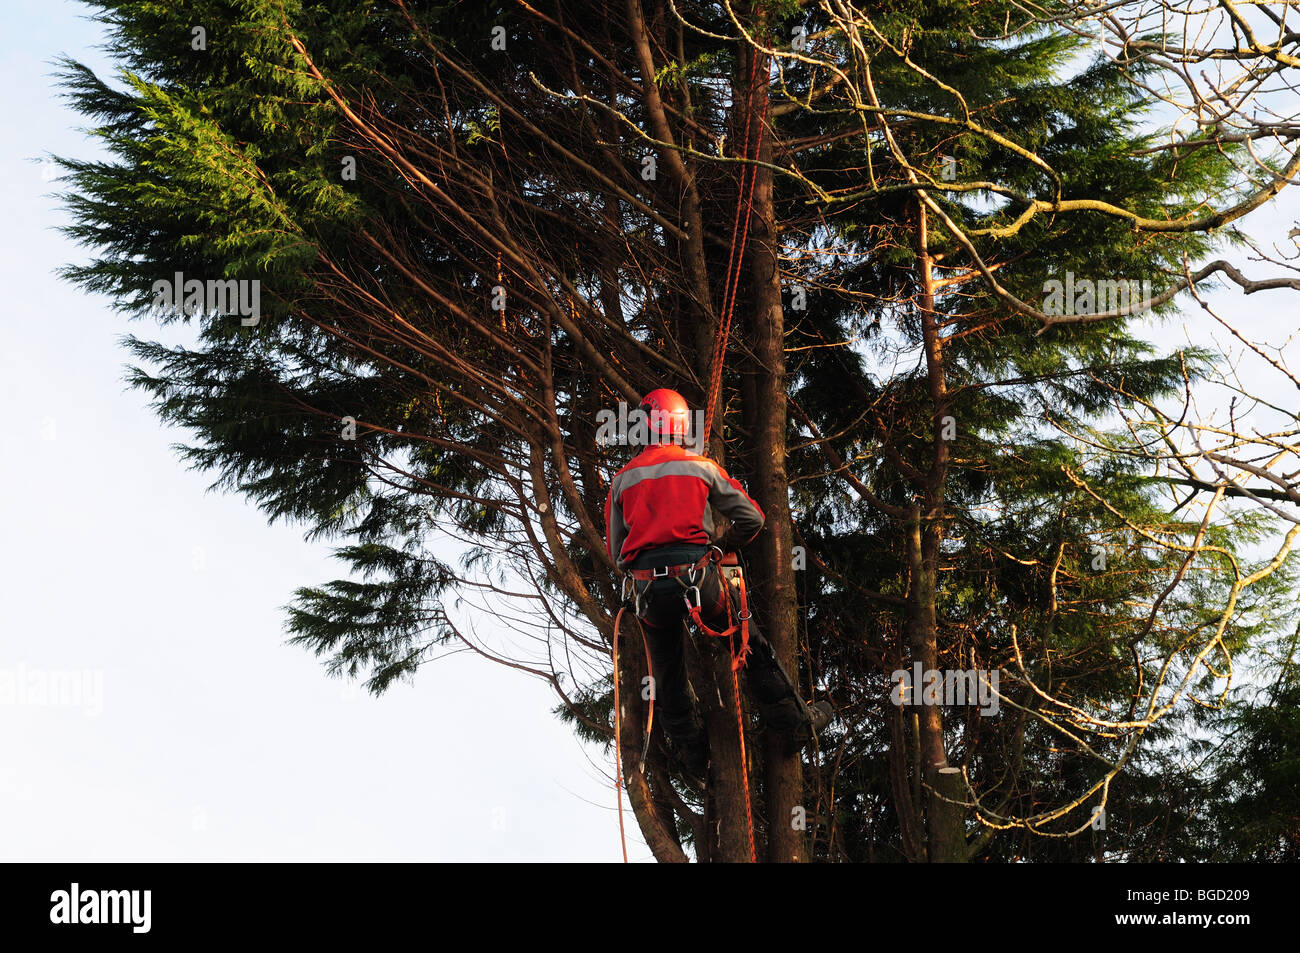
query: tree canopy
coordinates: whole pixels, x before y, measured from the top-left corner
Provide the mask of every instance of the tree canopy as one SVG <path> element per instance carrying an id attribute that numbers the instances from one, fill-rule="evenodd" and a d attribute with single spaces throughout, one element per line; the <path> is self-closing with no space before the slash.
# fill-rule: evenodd
<path id="1" fill-rule="evenodd" d="M 612 740 L 611 641 L 620 594 L 601 519 L 610 478 L 627 453 L 598 441 L 598 416 L 660 385 L 705 402 L 733 248 L 741 256 L 732 332 L 708 450 L 746 483 L 769 521 L 746 555 L 757 617 L 806 695 L 831 700 L 838 718 L 816 749 L 789 758 L 750 724 L 757 830 L 766 860 L 1189 859 L 1210 850 L 1188 807 L 1207 795 L 1259 808 L 1286 779 L 1295 733 L 1281 714 L 1294 678 L 1287 666 L 1267 702 L 1223 708 L 1233 662 L 1294 627 L 1288 518 L 1208 456 L 1175 408 L 1222 371 L 1214 352 L 1152 344 L 1151 328 L 1218 277 L 1243 290 L 1295 291 L 1296 279 L 1252 280 L 1225 258 L 1251 245 L 1240 224 L 1300 170 L 1299 128 L 1258 110 L 1294 68 L 1295 38 L 1267 42 L 1265 6 L 1191 47 L 1133 4 L 1094 16 L 1085 5 L 898 1 L 863 10 L 838 0 L 509 3 L 99 0 L 121 72 L 115 84 L 68 60 L 64 87 L 110 153 L 104 161 L 64 159 L 74 236 L 95 252 L 65 275 L 131 313 L 194 328 L 188 348 L 131 336 L 132 382 L 150 394 L 159 417 L 192 433 L 183 458 L 266 511 L 333 542 L 347 576 L 298 590 L 286 617 L 291 638 L 378 693 L 457 643 L 550 682 L 580 738 Z M 623 777 L 641 830 L 658 860 L 747 859 L 737 723 L 715 688 L 730 676 L 725 648 L 702 641 L 690 659 L 715 765 L 705 797 L 677 777 L 656 730 L 644 770 Z M 969 673 L 984 703 L 894 704 L 899 672 Z M 1230 833 L 1241 855 L 1294 851 L 1296 823 L 1256 810 Z M 625 644 L 623 751 L 642 749 L 642 667 Z M 1252 774 L 1234 787 L 1196 750 L 1232 733 Z M 1212 61 L 1251 78 L 1204 92 L 1188 65 Z M 1260 476 L 1283 501 L 1300 502 L 1280 450 Z M 736 228 L 747 180 L 754 191 L 740 246 Z"/>

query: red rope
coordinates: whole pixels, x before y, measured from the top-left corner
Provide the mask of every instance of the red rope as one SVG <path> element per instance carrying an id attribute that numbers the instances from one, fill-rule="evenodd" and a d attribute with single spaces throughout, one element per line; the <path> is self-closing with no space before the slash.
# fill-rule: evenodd
<path id="1" fill-rule="evenodd" d="M 722 370 L 731 324 L 752 211 L 752 203 L 758 168 L 756 162 L 741 172 L 741 189 L 733 226 L 722 309 L 719 319 L 719 332 L 715 342 L 710 365 L 710 383 L 706 406 L 705 437 L 706 445 L 711 437 L 714 414 L 721 388 Z M 758 56 L 755 52 L 751 58 L 751 67 L 746 102 L 746 123 L 741 155 L 749 158 L 750 116 Z M 754 161 L 760 156 L 769 98 L 764 94 L 754 150 Z M 735 241 L 739 232 L 740 242 Z M 744 208 L 742 228 L 742 204 Z"/>
<path id="2" fill-rule="evenodd" d="M 732 674 L 740 750 L 744 794 L 750 859 L 752 863 L 757 863 L 752 806 L 748 776 L 748 766 L 742 710 L 737 670 L 733 662 Z M 734 634 L 730 641 L 733 660 L 735 656 Z"/>
<path id="3" fill-rule="evenodd" d="M 722 311 L 719 317 L 719 330 L 710 363 L 710 384 L 707 398 L 704 434 L 706 450 L 711 438 L 715 410 L 721 393 L 722 373 L 752 212 L 752 204 L 757 174 L 756 161 L 741 173 L 741 189 L 733 225 Z M 731 601 L 728 596 L 729 628 L 723 633 L 714 633 L 702 624 L 698 610 L 692 614 L 696 622 L 712 634 L 727 634 L 731 651 L 734 696 L 741 760 L 741 772 L 745 803 L 750 862 L 757 862 L 747 756 L 738 671 L 748 650 L 748 629 L 745 618 L 741 618 L 742 647 L 738 657 L 733 634 L 737 627 L 730 620 Z M 748 159 L 751 119 L 751 108 L 759 56 L 755 51 L 751 56 L 751 68 L 746 95 L 745 132 L 741 154 Z M 760 157 L 769 97 L 764 95 L 754 148 L 754 160 Z M 742 613 L 747 614 L 744 589 L 741 581 Z M 744 208 L 742 229 L 742 204 Z"/>
<path id="4" fill-rule="evenodd" d="M 619 686 L 618 648 L 619 640 L 619 633 L 622 616 L 626 610 L 625 606 L 620 608 L 615 621 L 613 640 L 614 718 L 616 758 L 616 773 L 615 784 L 618 801 L 618 817 L 623 859 L 624 864 L 628 862 L 623 813 L 622 795 L 623 781 L 621 763 L 621 716 Z"/>
<path id="5" fill-rule="evenodd" d="M 641 632 L 650 688 L 650 696 L 648 702 L 648 713 L 641 756 L 640 769 L 643 773 L 652 734 L 656 688 L 653 673 L 653 664 L 647 638 L 638 618 L 638 627 Z"/>

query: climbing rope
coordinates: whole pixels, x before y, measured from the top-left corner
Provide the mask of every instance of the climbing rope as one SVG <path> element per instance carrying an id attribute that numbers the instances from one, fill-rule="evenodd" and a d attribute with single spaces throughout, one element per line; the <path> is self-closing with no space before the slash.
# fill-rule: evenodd
<path id="1" fill-rule="evenodd" d="M 722 372 L 731 324 L 752 211 L 752 203 L 767 112 L 768 98 L 765 94 L 762 104 L 753 156 L 754 162 L 742 170 L 740 193 L 733 225 L 722 308 L 719 318 L 719 329 L 710 360 L 710 382 L 706 406 L 705 438 L 706 446 L 711 436 L 714 414 L 721 388 Z M 751 67 L 746 96 L 746 122 L 741 155 L 748 160 L 751 119 L 752 98 L 759 56 L 755 53 L 751 58 Z M 736 241 L 739 232 L 740 242 Z"/>
<path id="2" fill-rule="evenodd" d="M 616 771 L 615 785 L 618 799 L 618 815 L 623 858 L 624 863 L 628 861 L 623 815 L 622 793 L 624 784 L 621 763 L 621 705 L 619 688 L 620 678 L 618 649 L 621 621 L 627 606 L 622 606 L 616 616 L 613 640 L 614 717 L 615 725 Z M 647 672 L 649 672 L 651 689 L 648 706 L 648 712 L 640 763 L 638 770 L 643 772 L 653 726 L 654 709 L 653 668 L 648 642 L 642 629 L 642 641 L 646 656 Z"/>
<path id="3" fill-rule="evenodd" d="M 704 436 L 706 452 L 711 439 L 714 414 L 720 397 L 723 368 L 752 212 L 752 204 L 767 112 L 768 97 L 764 94 L 753 153 L 754 162 L 741 172 L 741 191 L 733 224 L 722 310 L 719 316 L 719 329 L 710 362 L 710 383 L 707 397 Z M 728 632 L 732 658 L 732 674 L 741 760 L 741 772 L 745 803 L 748 838 L 751 862 L 757 862 L 743 718 L 737 670 L 741 667 L 747 648 L 747 619 L 742 618 L 742 649 L 738 658 L 733 637 L 735 626 L 730 626 Z M 751 68 L 746 92 L 745 131 L 741 154 L 748 159 L 752 100 L 759 57 L 756 51 L 751 56 Z M 703 627 L 697 610 L 694 614 L 696 622 Z M 729 617 L 730 622 L 731 601 L 728 597 Z M 741 612 L 747 616 L 747 608 L 742 608 Z M 741 586 L 742 600 L 744 593 L 742 581 Z"/>
<path id="4" fill-rule="evenodd" d="M 748 781 L 748 763 L 738 673 L 733 664 L 732 675 L 739 741 L 747 826 L 748 842 L 751 863 L 757 862 L 750 788 Z M 735 657 L 734 634 L 731 638 L 731 651 Z"/>
<path id="5" fill-rule="evenodd" d="M 623 813 L 622 795 L 623 781 L 621 765 L 621 710 L 619 686 L 620 680 L 618 659 L 619 643 L 619 631 L 622 618 L 627 606 L 622 606 L 616 616 L 613 639 L 614 726 L 616 755 L 616 771 L 615 784 L 618 802 L 618 817 L 623 859 L 624 864 L 628 862 Z"/>

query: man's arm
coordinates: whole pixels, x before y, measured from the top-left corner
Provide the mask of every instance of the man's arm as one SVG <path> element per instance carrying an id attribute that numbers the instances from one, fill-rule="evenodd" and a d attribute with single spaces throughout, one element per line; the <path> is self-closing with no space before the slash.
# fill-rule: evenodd
<path id="1" fill-rule="evenodd" d="M 760 532 L 765 522 L 765 515 L 756 502 L 744 491 L 739 482 L 729 476 L 720 466 L 713 462 L 715 473 L 710 485 L 709 502 L 731 520 L 731 526 L 715 543 L 724 550 L 735 549 L 748 543 Z"/>
<path id="2" fill-rule="evenodd" d="M 623 519 L 621 508 L 615 501 L 615 497 L 617 490 L 617 477 L 611 483 L 610 491 L 605 504 L 605 514 L 607 549 L 614 563 L 618 566 L 620 553 L 627 534 L 627 526 Z"/>

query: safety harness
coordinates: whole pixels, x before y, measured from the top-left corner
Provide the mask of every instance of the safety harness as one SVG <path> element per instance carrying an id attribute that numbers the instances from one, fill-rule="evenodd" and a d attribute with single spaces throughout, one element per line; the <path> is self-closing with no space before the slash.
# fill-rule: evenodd
<path id="1" fill-rule="evenodd" d="M 623 584 L 623 601 L 633 601 L 635 613 L 640 620 L 646 617 L 646 593 L 649 587 L 637 587 L 637 581 L 652 583 L 660 579 L 674 579 L 682 588 L 687 612 L 700 631 L 714 637 L 729 638 L 735 633 L 740 632 L 740 648 L 738 652 L 733 651 L 732 670 L 737 672 L 745 665 L 749 652 L 749 622 L 752 615 L 749 611 L 743 574 L 736 553 L 725 553 L 714 545 L 697 562 L 645 569 L 632 569 L 625 573 Z M 728 591 L 724 588 L 728 617 L 727 627 L 717 631 L 703 622 L 700 586 L 711 565 L 724 576 L 724 585 L 736 591 L 737 598 L 734 603 Z"/>

